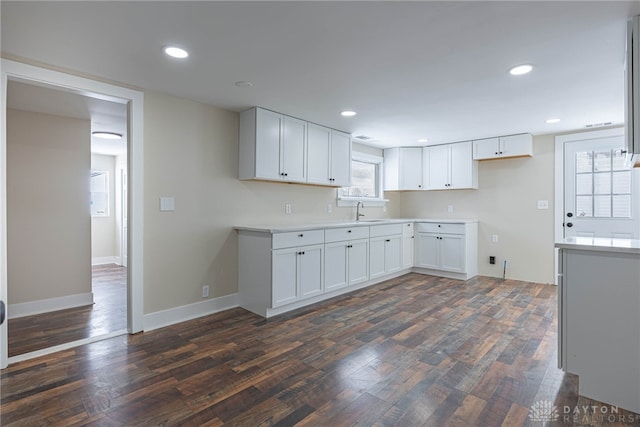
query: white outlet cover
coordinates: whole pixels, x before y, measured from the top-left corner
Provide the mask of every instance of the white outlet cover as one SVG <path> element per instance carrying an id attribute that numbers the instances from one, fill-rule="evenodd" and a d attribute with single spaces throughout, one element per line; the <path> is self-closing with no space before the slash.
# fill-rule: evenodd
<path id="1" fill-rule="evenodd" d="M 447 209 L 448 213 L 453 213 L 454 209 L 453 210 L 453 205 L 448 205 Z"/>
<path id="2" fill-rule="evenodd" d="M 160 197 L 160 211 L 174 211 L 175 209 L 175 201 L 174 197 Z"/>
<path id="3" fill-rule="evenodd" d="M 332 213 L 333 211 L 333 206 L 330 202 L 327 206 L 327 213 Z"/>
<path id="4" fill-rule="evenodd" d="M 492 235 L 492 241 L 493 243 L 497 243 L 498 241 L 498 235 Z"/>
<path id="5" fill-rule="evenodd" d="M 537 203 L 537 209 L 542 210 L 549 209 L 549 201 L 547 200 L 538 200 Z"/>

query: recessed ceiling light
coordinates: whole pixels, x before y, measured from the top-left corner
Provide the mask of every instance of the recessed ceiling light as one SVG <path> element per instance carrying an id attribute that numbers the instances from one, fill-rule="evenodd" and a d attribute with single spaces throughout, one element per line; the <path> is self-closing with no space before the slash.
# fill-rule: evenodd
<path id="1" fill-rule="evenodd" d="M 417 142 L 424 143 L 428 142 L 430 140 L 426 138 L 421 138 L 417 140 Z"/>
<path id="2" fill-rule="evenodd" d="M 552 124 L 560 122 L 562 120 L 559 118 L 550 118 L 545 121 L 545 123 L 550 124 Z"/>
<path id="3" fill-rule="evenodd" d="M 238 81 L 234 83 L 236 86 L 244 88 L 249 88 L 253 87 L 253 83 L 249 81 Z"/>
<path id="4" fill-rule="evenodd" d="M 189 53 L 185 50 L 181 48 L 174 46 L 164 46 L 163 51 L 169 56 L 179 59 L 184 59 L 188 57 Z"/>
<path id="5" fill-rule="evenodd" d="M 356 115 L 357 113 L 355 111 L 345 110 L 346 111 L 342 111 L 340 114 L 345 117 L 351 117 Z"/>
<path id="6" fill-rule="evenodd" d="M 512 75 L 521 75 L 529 73 L 532 70 L 533 66 L 529 64 L 522 64 L 524 65 L 520 65 L 512 67 L 508 72 Z"/>
<path id="7" fill-rule="evenodd" d="M 94 131 L 93 133 L 92 131 L 92 135 L 98 138 L 114 140 L 118 140 L 122 138 L 122 134 L 117 133 L 113 132 L 98 131 Z"/>

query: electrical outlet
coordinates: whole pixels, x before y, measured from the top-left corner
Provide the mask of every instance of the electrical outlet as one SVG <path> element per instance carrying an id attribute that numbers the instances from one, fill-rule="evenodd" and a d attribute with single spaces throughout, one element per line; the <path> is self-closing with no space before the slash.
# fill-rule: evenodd
<path id="1" fill-rule="evenodd" d="M 550 209 L 549 208 L 549 201 L 547 200 L 538 200 L 537 203 L 537 209 L 542 210 Z"/>
<path id="2" fill-rule="evenodd" d="M 491 239 L 492 243 L 498 243 L 498 235 L 494 234 L 495 235 L 492 235 Z"/>
<path id="3" fill-rule="evenodd" d="M 448 213 L 453 213 L 454 209 L 453 210 L 453 205 L 448 205 L 447 209 Z"/>
<path id="4" fill-rule="evenodd" d="M 205 298 L 209 297 L 209 286 L 207 285 L 203 285 L 202 288 L 202 298 Z"/>
<path id="5" fill-rule="evenodd" d="M 495 256 L 489 256 L 489 263 L 491 264 L 495 264 L 496 261 Z"/>
<path id="6" fill-rule="evenodd" d="M 331 214 L 333 211 L 333 206 L 330 202 L 328 205 L 327 203 L 327 213 Z"/>
<path id="7" fill-rule="evenodd" d="M 292 212 L 292 205 L 290 203 L 286 203 L 285 206 L 285 214 L 291 214 Z"/>

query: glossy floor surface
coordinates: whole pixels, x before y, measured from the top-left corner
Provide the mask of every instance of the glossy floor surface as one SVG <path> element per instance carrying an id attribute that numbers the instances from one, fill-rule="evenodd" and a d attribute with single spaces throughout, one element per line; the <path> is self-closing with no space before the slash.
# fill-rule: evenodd
<path id="1" fill-rule="evenodd" d="M 127 269 L 113 264 L 92 267 L 92 289 L 94 296 L 94 305 L 86 306 L 8 320 L 8 340 L 10 357 L 86 338 L 94 337 L 121 330 L 126 330 L 127 326 L 126 290 L 127 284 Z"/>
<path id="2" fill-rule="evenodd" d="M 12 365 L 1 373 L 1 425 L 196 426 L 295 426 L 499 426 L 544 425 L 528 416 L 533 404 L 538 416 L 546 414 L 540 404 L 574 408 L 577 404 L 597 406 L 592 402 L 577 395 L 577 378 L 556 369 L 556 287 L 480 277 L 466 282 L 411 274 L 267 321 L 239 308 L 134 336 L 122 336 Z M 595 410 L 581 418 L 561 419 L 545 425 L 604 425 Z M 634 414 L 621 412 L 629 421 Z"/>

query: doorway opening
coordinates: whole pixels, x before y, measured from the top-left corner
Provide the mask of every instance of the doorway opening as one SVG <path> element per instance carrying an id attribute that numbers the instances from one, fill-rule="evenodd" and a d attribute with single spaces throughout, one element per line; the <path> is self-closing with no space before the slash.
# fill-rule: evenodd
<path id="1" fill-rule="evenodd" d="M 126 245 L 126 330 L 73 341 L 12 357 L 8 357 L 8 322 L 0 323 L 0 369 L 7 367 L 9 363 L 13 363 L 129 332 L 136 333 L 143 330 L 143 127 L 143 96 L 141 92 L 64 73 L 5 59 L 0 59 L 0 154 L 0 164 L 5 171 L 7 163 L 7 142 L 8 88 L 9 82 L 25 83 L 33 87 L 49 89 L 67 94 L 80 95 L 79 99 L 109 101 L 124 107 L 126 114 L 126 144 L 128 149 L 126 207 L 127 214 Z M 7 197 L 10 190 L 6 173 L 1 173 L 0 178 L 0 300 L 7 303 L 7 315 L 10 319 L 20 311 L 8 301 L 8 261 L 10 250 L 8 246 L 8 234 L 15 233 L 16 229 L 8 227 Z M 61 271 L 79 271 L 68 266 L 73 257 L 68 257 L 61 263 L 52 263 L 50 255 L 60 251 L 55 244 L 43 246 L 48 250 L 45 255 L 25 257 L 30 264 L 45 263 Z M 86 197 L 84 216 L 75 222 L 85 222 L 90 234 L 89 195 L 89 173 L 85 170 L 78 180 L 85 180 L 85 189 L 67 194 L 80 194 Z M 45 191 L 45 197 L 32 199 L 33 207 L 27 214 L 40 209 L 48 213 L 51 207 L 60 205 L 60 201 Z M 92 304 L 91 291 L 70 294 L 63 300 L 75 307 Z M 90 239 L 81 257 L 83 265 L 80 269 L 90 284 L 92 275 Z M 61 303 L 57 298 L 46 298 L 51 280 L 46 277 L 40 281 L 37 293 L 41 300 L 45 300 L 48 305 Z M 52 183 L 47 174 L 39 172 L 32 175 L 32 179 L 45 188 Z M 62 245 L 68 240 L 78 240 L 75 232 L 59 233 L 54 240 Z M 48 215 L 45 222 L 68 221 L 67 215 Z M 38 138 L 45 142 L 49 140 L 49 134 Z M 50 155 L 61 155 L 51 147 Z M 86 152 L 86 159 L 90 162 L 90 152 Z M 42 97 L 35 97 L 41 101 L 47 101 Z M 90 130 L 84 130 L 85 134 L 90 134 Z M 63 279 L 60 283 L 68 283 Z M 73 324 L 67 321 L 68 326 Z"/>

